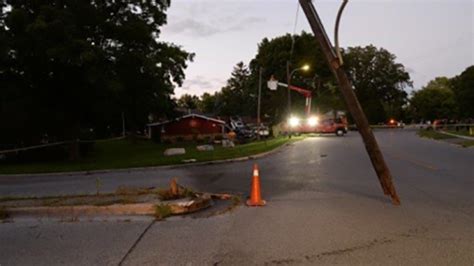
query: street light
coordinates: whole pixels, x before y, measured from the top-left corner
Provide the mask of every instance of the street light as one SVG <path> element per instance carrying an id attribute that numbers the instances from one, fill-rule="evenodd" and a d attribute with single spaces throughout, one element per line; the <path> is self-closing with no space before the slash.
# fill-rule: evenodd
<path id="1" fill-rule="evenodd" d="M 307 64 L 306 64 L 301 67 L 293 69 L 290 73 L 290 63 L 291 62 L 287 61 L 287 75 L 288 93 L 288 113 L 290 116 L 291 112 L 291 79 L 293 75 L 296 71 L 300 71 L 300 70 L 304 71 L 308 71 L 310 68 L 311 67 Z"/>
<path id="2" fill-rule="evenodd" d="M 287 73 L 288 97 L 288 114 L 290 117 L 291 113 L 291 80 L 292 76 L 295 72 L 300 70 L 304 71 L 308 71 L 310 68 L 311 67 L 307 64 L 306 64 L 301 67 L 294 69 L 290 72 L 290 63 L 291 62 L 287 61 Z M 290 127 L 290 132 L 288 136 L 290 139 L 292 134 Z"/>
<path id="3" fill-rule="evenodd" d="M 290 81 L 292 77 L 295 72 L 298 71 L 302 70 L 303 71 L 308 71 L 310 68 L 311 67 L 307 64 L 303 65 L 303 66 L 292 70 L 290 74 L 289 73 L 289 77 Z M 290 85 L 290 82 L 288 82 L 288 85 Z"/>
<path id="4" fill-rule="evenodd" d="M 310 66 L 307 64 L 306 64 L 300 68 L 302 69 L 300 70 L 307 71 L 310 69 Z"/>

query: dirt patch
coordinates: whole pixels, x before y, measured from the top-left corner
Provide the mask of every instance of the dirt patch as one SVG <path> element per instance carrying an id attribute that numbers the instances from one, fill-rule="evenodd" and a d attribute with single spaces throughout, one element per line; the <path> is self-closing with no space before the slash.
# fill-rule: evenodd
<path id="1" fill-rule="evenodd" d="M 7 211 L 5 207 L 0 207 L 0 221 L 3 221 L 9 218 L 10 215 L 8 211 Z"/>
<path id="2" fill-rule="evenodd" d="M 205 210 L 195 213 L 190 216 L 192 218 L 198 219 L 199 218 L 208 218 L 229 213 L 233 211 L 242 204 L 242 200 L 240 196 L 235 195 L 230 198 L 232 199 L 227 199 L 213 198 L 213 203 L 212 208 L 209 208 Z"/>

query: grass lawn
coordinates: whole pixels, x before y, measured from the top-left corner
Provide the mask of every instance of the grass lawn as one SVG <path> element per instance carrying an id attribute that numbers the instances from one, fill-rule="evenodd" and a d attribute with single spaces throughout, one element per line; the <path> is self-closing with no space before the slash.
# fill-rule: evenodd
<path id="1" fill-rule="evenodd" d="M 93 152 L 85 158 L 75 162 L 65 160 L 61 161 L 21 164 L 6 164 L 0 165 L 0 174 L 41 173 L 58 172 L 81 171 L 105 169 L 116 169 L 138 167 L 166 165 L 179 164 L 183 164 L 183 160 L 190 159 L 195 159 L 199 162 L 218 160 L 242 157 L 256 154 L 272 150 L 286 143 L 300 140 L 304 137 L 294 137 L 290 140 L 284 137 L 280 137 L 262 141 L 258 141 L 241 145 L 237 145 L 233 148 L 224 148 L 219 145 L 214 145 L 214 151 L 197 151 L 195 143 L 158 144 L 147 140 L 142 140 L 138 141 L 134 144 L 126 140 L 121 140 L 96 143 Z M 186 149 L 186 155 L 170 156 L 163 156 L 164 149 L 181 147 Z"/>
<path id="2" fill-rule="evenodd" d="M 474 146 L 474 141 L 472 140 L 467 140 L 469 141 L 465 141 L 461 143 L 462 146 L 468 148 L 466 147 L 470 147 Z"/>
<path id="3" fill-rule="evenodd" d="M 460 131 L 452 130 L 446 130 L 446 132 L 458 135 L 467 136 L 473 136 L 474 138 L 474 135 L 470 135 L 468 130 L 458 130 Z"/>
<path id="4" fill-rule="evenodd" d="M 418 130 L 417 134 L 422 137 L 440 140 L 447 139 L 456 139 L 461 140 L 460 138 L 458 139 L 457 137 L 444 134 L 431 130 Z M 470 147 L 474 146 L 474 141 L 472 140 L 466 140 L 464 141 L 456 142 L 456 144 L 460 145 L 463 147 Z M 462 134 L 458 133 L 462 131 L 458 131 L 457 134 L 460 135 L 464 135 Z M 454 130 L 453 134 L 456 134 Z M 451 134 L 451 131 L 447 131 L 450 132 Z M 469 133 L 468 131 L 467 134 Z"/>
<path id="5" fill-rule="evenodd" d="M 440 133 L 434 130 L 424 130 L 422 129 L 417 132 L 418 135 L 422 137 L 434 139 L 440 139 L 438 140 L 447 139 L 451 139 L 456 138 L 456 137 Z"/>

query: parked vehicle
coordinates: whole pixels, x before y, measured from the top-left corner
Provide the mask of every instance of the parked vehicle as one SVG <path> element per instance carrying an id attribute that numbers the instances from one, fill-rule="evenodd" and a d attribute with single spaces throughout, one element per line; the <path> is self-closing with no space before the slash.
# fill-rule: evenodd
<path id="1" fill-rule="evenodd" d="M 265 138 L 269 137 L 270 135 L 270 131 L 268 127 L 264 125 L 259 125 L 261 126 L 255 126 L 253 129 L 255 135 L 258 136 Z"/>
<path id="2" fill-rule="evenodd" d="M 242 139 L 242 138 L 247 139 L 251 139 L 255 137 L 255 135 L 253 131 L 250 127 L 246 126 L 242 126 L 244 127 L 241 127 L 236 130 L 237 136 L 237 138 Z"/>
<path id="3" fill-rule="evenodd" d="M 404 126 L 404 124 L 403 123 L 392 118 L 393 119 L 391 119 L 385 124 L 390 128 L 403 128 Z"/>
<path id="4" fill-rule="evenodd" d="M 242 121 L 240 117 L 230 117 L 229 125 L 232 130 L 237 131 L 245 127 L 245 125 L 243 121 Z"/>
<path id="5" fill-rule="evenodd" d="M 337 135 L 338 136 L 342 136 L 347 133 L 348 129 L 347 126 L 347 122 L 345 122 L 345 119 L 339 118 L 334 119 L 330 118 L 331 119 L 327 119 L 323 120 L 314 127 L 313 132 L 318 133 L 333 133 Z"/>
<path id="6" fill-rule="evenodd" d="M 317 116 L 312 116 L 302 121 L 298 118 L 294 117 L 290 118 L 286 126 L 286 131 L 290 133 L 318 133 L 325 134 L 332 133 L 338 136 L 342 136 L 348 132 L 348 125 L 347 121 L 345 117 L 327 118 L 320 120 Z"/>
<path id="7" fill-rule="evenodd" d="M 251 139 L 255 137 L 255 134 L 253 129 L 252 129 L 243 122 L 240 117 L 231 117 L 229 122 L 229 126 L 231 130 L 235 132 L 236 134 L 237 139 Z"/>

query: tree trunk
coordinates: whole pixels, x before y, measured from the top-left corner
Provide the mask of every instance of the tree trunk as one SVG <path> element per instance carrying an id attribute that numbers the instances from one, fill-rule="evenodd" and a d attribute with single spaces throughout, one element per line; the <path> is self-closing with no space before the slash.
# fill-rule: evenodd
<path id="1" fill-rule="evenodd" d="M 72 161 L 76 161 L 80 159 L 80 152 L 79 143 L 77 140 L 73 140 L 70 144 L 69 149 L 69 160 Z"/>
<path id="2" fill-rule="evenodd" d="M 72 161 L 76 161 L 80 159 L 80 150 L 79 141 L 80 129 L 80 125 L 77 121 L 71 128 L 70 136 L 70 140 L 71 142 L 69 145 L 69 160 Z"/>

